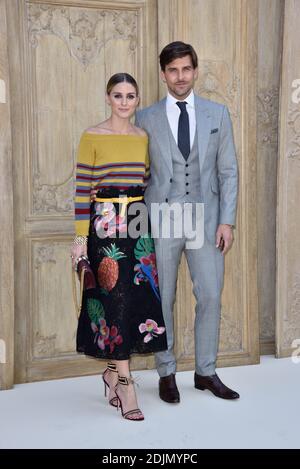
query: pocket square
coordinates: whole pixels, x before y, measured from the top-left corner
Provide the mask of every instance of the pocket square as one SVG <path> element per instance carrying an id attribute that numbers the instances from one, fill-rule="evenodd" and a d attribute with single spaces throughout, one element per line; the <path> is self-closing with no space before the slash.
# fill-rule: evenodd
<path id="1" fill-rule="evenodd" d="M 212 134 L 218 132 L 219 129 L 217 128 L 213 129 L 212 129 L 210 133 Z"/>

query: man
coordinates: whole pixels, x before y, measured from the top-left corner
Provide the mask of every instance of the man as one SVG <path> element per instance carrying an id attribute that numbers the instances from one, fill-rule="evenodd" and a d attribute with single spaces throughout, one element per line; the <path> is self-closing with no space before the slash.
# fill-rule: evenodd
<path id="1" fill-rule="evenodd" d="M 186 236 L 155 239 L 159 283 L 168 342 L 168 351 L 156 353 L 156 363 L 159 375 L 159 394 L 161 399 L 170 403 L 177 403 L 181 400 L 175 379 L 176 361 L 173 351 L 174 340 L 173 319 L 173 308 L 175 300 L 178 269 L 182 252 L 185 252 L 196 298 L 195 335 L 195 373 L 194 380 L 195 388 L 202 390 L 207 389 L 220 398 L 237 399 L 240 395 L 224 385 L 215 372 L 219 335 L 220 314 L 224 272 L 224 256 L 231 246 L 233 241 L 232 229 L 235 223 L 238 185 L 238 171 L 230 117 L 226 106 L 202 98 L 194 94 L 193 89 L 198 73 L 198 62 L 196 53 L 191 45 L 180 42 L 173 42 L 165 47 L 160 54 L 161 77 L 168 87 L 168 96 L 155 104 L 137 113 L 136 124 L 148 132 L 151 170 L 151 176 L 145 195 L 146 202 L 151 213 L 151 204 L 166 202 L 170 204 L 177 202 L 183 206 L 188 202 L 193 204 L 204 203 L 204 242 L 201 248 L 188 249 Z"/>

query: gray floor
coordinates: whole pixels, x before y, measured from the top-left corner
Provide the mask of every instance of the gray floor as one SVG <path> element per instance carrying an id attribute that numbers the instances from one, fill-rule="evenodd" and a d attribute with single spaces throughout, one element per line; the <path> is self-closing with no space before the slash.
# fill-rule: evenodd
<path id="1" fill-rule="evenodd" d="M 217 398 L 207 391 L 203 392 L 193 388 L 193 372 L 177 372 L 177 381 L 181 394 L 181 403 L 177 405 L 166 404 L 159 399 L 157 391 L 157 376 L 154 370 L 133 373 L 139 376 L 139 403 L 146 417 L 144 422 L 129 422 L 122 419 L 120 413 L 108 405 L 104 397 L 102 383 L 98 376 L 94 376 L 53 381 L 17 385 L 12 390 L 0 392 L 0 448 L 162 448 L 299 448 L 299 414 L 300 364 L 294 364 L 289 358 L 280 360 L 268 356 L 262 358 L 260 365 L 217 369 L 218 374 L 225 383 L 240 392 L 241 398 L 237 401 L 226 401 Z"/>

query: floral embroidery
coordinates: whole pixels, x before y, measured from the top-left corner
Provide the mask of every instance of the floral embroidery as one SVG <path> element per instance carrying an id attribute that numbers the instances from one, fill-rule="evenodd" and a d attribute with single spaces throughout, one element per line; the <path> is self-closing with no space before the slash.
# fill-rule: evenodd
<path id="1" fill-rule="evenodd" d="M 153 320 L 151 319 L 147 319 L 145 323 L 141 323 L 139 326 L 139 331 L 142 333 L 147 332 L 147 333 L 143 340 L 146 344 L 147 343 L 152 340 L 152 339 L 158 335 L 160 335 L 165 332 L 165 327 L 158 327 L 157 323 Z"/>
<path id="2" fill-rule="evenodd" d="M 143 281 L 148 281 L 150 284 L 157 298 L 160 300 L 158 284 L 158 276 L 156 264 L 156 258 L 153 239 L 151 238 L 149 234 L 147 234 L 140 237 L 138 241 L 134 250 L 135 256 L 140 262 L 134 266 L 134 270 L 136 273 L 134 278 L 134 282 L 137 286 Z"/>
<path id="3" fill-rule="evenodd" d="M 116 345 L 120 345 L 123 341 L 122 335 L 118 334 L 118 330 L 116 326 L 112 326 L 110 330 L 110 352 L 111 354 L 114 350 Z"/>
<path id="4" fill-rule="evenodd" d="M 127 229 L 127 224 L 124 216 L 116 215 L 114 204 L 110 202 L 105 202 L 103 203 L 97 203 L 95 207 L 96 213 L 96 217 L 94 220 L 94 226 L 98 237 L 101 239 L 115 235 L 117 231 L 121 232 L 125 232 Z"/>
<path id="5" fill-rule="evenodd" d="M 96 203 L 95 206 L 95 211 L 96 215 L 100 216 L 105 217 L 105 218 L 107 222 L 111 220 L 114 216 L 115 212 L 114 204 L 110 202 L 106 202 L 102 203 Z"/>
<path id="6" fill-rule="evenodd" d="M 104 348 L 106 347 L 104 346 L 109 344 L 109 338 L 108 340 L 109 334 L 109 328 L 106 324 L 106 320 L 102 318 L 102 319 L 99 320 L 99 328 L 95 323 L 91 322 L 91 327 L 93 331 L 95 334 L 94 343 L 98 342 L 97 343 L 98 347 L 102 350 L 106 349 Z"/>
<path id="7" fill-rule="evenodd" d="M 112 353 L 117 345 L 120 345 L 123 341 L 122 335 L 118 334 L 118 329 L 116 326 L 108 327 L 105 319 L 101 318 L 99 321 L 99 328 L 95 323 L 91 322 L 91 328 L 95 334 L 94 343 L 98 342 L 97 343 L 98 347 L 102 350 L 104 350 L 106 346 L 110 345 L 110 353 Z"/>

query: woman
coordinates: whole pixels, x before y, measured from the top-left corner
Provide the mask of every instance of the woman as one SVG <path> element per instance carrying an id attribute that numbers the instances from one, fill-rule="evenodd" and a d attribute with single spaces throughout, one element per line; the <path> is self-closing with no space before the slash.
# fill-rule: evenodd
<path id="1" fill-rule="evenodd" d="M 75 214 L 76 236 L 72 248 L 73 268 L 82 256 L 87 256 L 96 279 L 96 288 L 84 291 L 77 333 L 77 351 L 93 357 L 107 359 L 108 365 L 103 375 L 104 386 L 109 388 L 109 404 L 120 409 L 124 418 L 132 420 L 144 420 L 143 415 L 137 404 L 134 383 L 130 373 L 129 358 L 134 352 L 139 354 L 158 352 L 167 348 L 166 336 L 159 291 L 154 246 L 150 233 L 150 223 L 143 196 L 149 174 L 148 138 L 146 133 L 129 122 L 139 104 L 139 93 L 137 84 L 133 77 L 125 73 L 119 73 L 112 76 L 107 84 L 106 95 L 107 104 L 111 107 L 111 116 L 103 122 L 86 130 L 81 137 L 78 150 L 76 185 Z M 130 223 L 135 217 L 127 213 L 131 204 L 139 203 L 148 226 L 147 231 L 137 237 L 130 237 L 127 232 Z M 90 192 L 96 188 L 97 192 L 94 202 L 90 205 Z"/>

